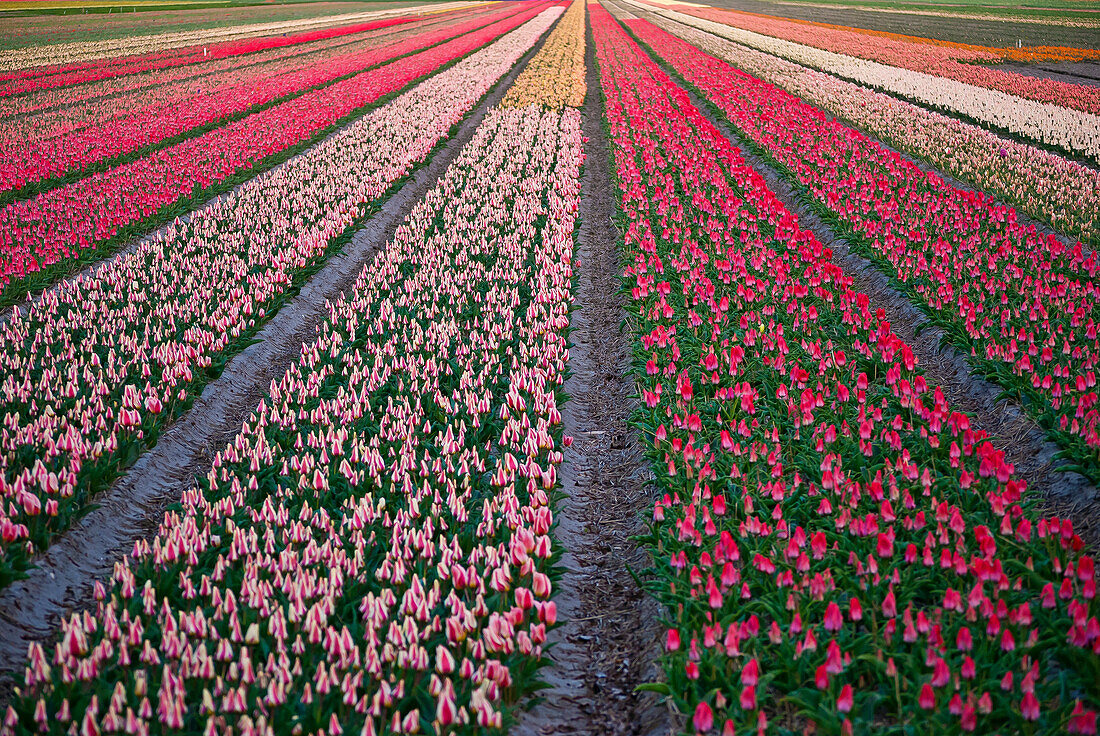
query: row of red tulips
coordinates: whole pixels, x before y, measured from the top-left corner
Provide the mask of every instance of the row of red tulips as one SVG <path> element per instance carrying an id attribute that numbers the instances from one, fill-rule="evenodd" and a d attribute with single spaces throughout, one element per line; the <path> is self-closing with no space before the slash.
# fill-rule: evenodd
<path id="1" fill-rule="evenodd" d="M 1100 88 L 1002 70 L 994 66 L 1004 58 L 993 50 L 896 37 L 870 33 L 854 28 L 832 27 L 713 8 L 678 8 L 682 12 L 782 39 L 806 44 L 830 51 L 929 74 L 1029 99 L 1100 115 Z"/>
<path id="2" fill-rule="evenodd" d="M 582 151 L 578 112 L 527 107 L 492 110 L 439 183 L 399 227 L 393 241 L 361 275 L 349 296 L 336 302 L 318 334 L 222 453 L 199 488 L 185 495 L 181 511 L 168 513 L 151 544 L 140 543 L 97 595 L 96 611 L 70 617 L 51 652 L 32 644 L 26 674 L 0 731 L 154 732 L 337 733 L 483 733 L 501 729 L 510 706 L 531 689 L 556 612 L 552 594 L 551 498 L 564 445 L 559 407 L 567 357 L 573 227 L 578 205 Z"/>
<path id="3" fill-rule="evenodd" d="M 1080 469 L 1100 481 L 1100 397 L 1095 376 L 1100 366 L 1100 259 L 1077 243 L 1072 248 L 1019 223 L 1014 208 L 992 203 L 986 196 L 962 191 L 779 88 L 745 74 L 645 21 L 630 21 L 631 29 L 726 115 L 737 130 L 788 171 L 854 244 L 898 281 L 902 289 L 948 332 L 977 368 L 1024 398 L 1025 405 L 1066 449 Z"/>
<path id="4" fill-rule="evenodd" d="M 1100 666 L 1100 626 L 1095 567 L 1068 519 L 1036 519 L 1010 464 L 917 370 L 915 356 L 809 231 L 805 231 L 724 137 L 601 7 L 591 15 L 621 200 L 623 243 L 642 405 L 639 424 L 663 494 L 654 506 L 648 543 L 655 561 L 651 585 L 668 619 L 662 659 L 667 681 L 656 684 L 685 715 L 690 733 L 1096 733 Z"/>
<path id="5" fill-rule="evenodd" d="M 132 74 L 144 73 L 206 61 L 255 53 L 260 51 L 358 33 L 391 25 L 409 22 L 412 18 L 388 18 L 379 20 L 287 34 L 196 45 L 140 54 L 126 55 L 56 66 L 42 66 L 0 73 L 0 97 L 80 84 Z"/>
<path id="6" fill-rule="evenodd" d="M 330 50 L 391 33 L 412 20 L 403 18 L 375 22 L 357 32 L 326 39 L 307 41 L 255 52 L 212 59 L 201 59 L 186 64 L 153 71 L 140 71 L 90 82 L 40 90 L 12 96 L 0 96 L 0 131 L 34 129 L 36 121 L 42 120 L 42 127 L 52 131 L 61 125 L 54 119 L 66 120 L 70 117 L 80 118 L 84 107 L 108 104 L 111 96 L 132 97 L 149 93 L 162 85 L 182 82 L 213 74 L 231 72 L 262 63 L 277 61 L 307 53 Z M 441 21 L 448 16 L 442 15 L 436 18 Z M 34 130 L 28 130 L 24 135 L 30 135 Z"/>
<path id="7" fill-rule="evenodd" d="M 384 38 L 405 38 L 417 29 L 473 17 L 478 11 L 467 10 L 452 14 L 442 14 L 398 24 L 386 24 L 354 34 L 213 60 L 203 61 L 159 71 L 131 74 L 91 83 L 74 85 L 0 99 L 0 136 L 11 141 L 23 136 L 28 140 L 38 140 L 76 131 L 95 123 L 101 123 L 170 97 L 174 89 L 179 96 L 188 96 L 198 89 L 213 87 L 210 82 L 229 85 L 267 68 L 275 73 L 286 72 L 310 58 L 327 61 L 341 54 L 365 48 Z M 480 11 L 487 14 L 489 8 Z"/>
<path id="8" fill-rule="evenodd" d="M 155 147 L 172 138 L 213 125 L 293 95 L 297 95 L 467 33 L 520 11 L 513 7 L 471 18 L 451 15 L 449 23 L 427 30 L 429 23 L 421 22 L 400 26 L 397 39 L 391 33 L 355 46 L 248 67 L 232 74 L 212 75 L 175 85 L 165 85 L 154 88 L 139 101 L 126 97 L 111 97 L 98 106 L 80 105 L 82 125 L 73 130 L 44 130 L 42 125 L 35 126 L 31 137 L 0 138 L 0 193 L 62 176 L 70 180 L 90 166 Z M 89 118 L 90 107 L 97 108 L 98 116 Z"/>
<path id="9" fill-rule="evenodd" d="M 48 268 L 38 280 L 47 280 L 70 267 L 70 258 L 95 259 L 105 253 L 105 244 L 145 227 L 145 222 L 182 210 L 205 190 L 247 176 L 265 160 L 309 142 L 349 115 L 474 50 L 533 17 L 543 6 L 525 6 L 523 10 L 495 23 L 432 48 L 313 91 L 140 158 L 0 209 L 0 282 L 8 299 L 19 295 L 26 282 L 12 284 Z"/>
<path id="10" fill-rule="evenodd" d="M 399 180 L 417 166 L 550 25 L 554 14 L 538 16 L 508 36 L 428 80 L 271 173 L 248 182 L 234 194 L 193 213 L 190 219 L 93 272 L 54 287 L 24 313 L 12 315 L 0 330 L 0 413 L 6 418 L 0 433 L 0 585 L 7 585 L 61 531 L 151 443 L 170 420 L 184 410 L 224 361 L 241 347 Z M 541 3 L 524 12 L 529 17 L 547 7 Z"/>

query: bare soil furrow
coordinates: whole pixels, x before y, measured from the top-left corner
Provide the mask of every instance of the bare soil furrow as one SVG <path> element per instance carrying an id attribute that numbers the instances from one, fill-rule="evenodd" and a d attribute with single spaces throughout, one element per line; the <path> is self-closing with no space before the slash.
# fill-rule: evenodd
<path id="1" fill-rule="evenodd" d="M 155 447 L 147 451 L 100 501 L 100 505 L 58 538 L 38 561 L 28 578 L 17 582 L 0 593 L 0 673 L 21 668 L 31 641 L 51 638 L 62 617 L 91 603 L 94 581 L 111 573 L 115 561 L 130 552 L 136 540 L 153 536 L 166 508 L 177 501 L 198 475 L 207 471 L 216 451 L 235 435 L 271 385 L 299 356 L 303 342 L 311 338 L 327 314 L 326 304 L 351 287 L 364 266 L 390 238 L 412 208 L 434 184 L 469 140 L 489 108 L 495 104 L 541 46 L 541 39 L 495 87 L 434 153 L 354 236 L 341 252 L 331 258 L 255 337 L 259 341 L 232 358 L 219 378 L 208 384 L 193 406 L 164 433 Z"/>
<path id="2" fill-rule="evenodd" d="M 570 375 L 565 387 L 570 399 L 563 410 L 564 431 L 575 438 L 562 467 L 563 498 L 556 511 L 555 543 L 565 551 L 561 563 L 565 571 L 555 590 L 560 618 L 567 622 L 551 633 L 553 664 L 539 674 L 549 685 L 531 711 L 522 714 L 511 736 L 533 736 L 545 734 L 656 735 L 672 732 L 670 714 L 656 696 L 633 691 L 638 684 L 661 678 L 655 659 L 659 649 L 659 612 L 657 603 L 638 586 L 630 571 L 641 572 L 650 562 L 631 538 L 643 531 L 642 514 L 652 505 L 648 468 L 630 419 L 638 396 L 631 377 L 631 343 L 624 325 L 617 233 L 612 220 L 615 207 L 609 170 L 609 153 L 592 42 L 589 37 L 584 131 L 587 141 L 581 203 L 575 305 L 571 320 Z"/>

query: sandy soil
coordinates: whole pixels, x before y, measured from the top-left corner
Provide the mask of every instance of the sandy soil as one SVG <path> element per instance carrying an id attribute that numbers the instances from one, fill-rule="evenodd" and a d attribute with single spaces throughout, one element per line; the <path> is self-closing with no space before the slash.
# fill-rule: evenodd
<path id="1" fill-rule="evenodd" d="M 659 650 L 658 606 L 638 587 L 629 570 L 643 571 L 649 560 L 630 538 L 642 531 L 641 515 L 650 505 L 647 467 L 629 418 L 636 404 L 636 390 L 631 379 L 630 344 L 619 293 L 620 273 L 607 145 L 592 43 L 588 46 L 588 94 L 585 110 L 586 160 L 582 196 L 575 309 L 571 321 L 570 378 L 565 387 L 571 398 L 563 414 L 567 434 L 575 438 L 562 469 L 565 497 L 557 510 L 556 543 L 566 551 L 562 561 L 565 571 L 555 594 L 561 617 L 569 622 L 552 633 L 554 664 L 540 674 L 550 686 L 530 712 L 524 713 L 510 735 L 579 734 L 656 736 L 672 732 L 673 718 L 654 695 L 633 693 L 635 685 L 661 678 L 653 657 Z"/>

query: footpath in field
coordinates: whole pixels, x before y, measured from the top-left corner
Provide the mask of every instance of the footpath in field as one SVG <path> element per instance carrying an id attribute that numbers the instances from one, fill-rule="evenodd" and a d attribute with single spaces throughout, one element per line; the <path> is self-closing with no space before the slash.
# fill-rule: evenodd
<path id="1" fill-rule="evenodd" d="M 579 112 L 528 105 L 492 109 L 434 189 L 416 206 L 346 296 L 333 303 L 317 334 L 213 463 L 206 479 L 165 516 L 157 535 L 117 566 L 93 613 L 74 614 L 63 623 L 60 648 L 72 656 L 48 665 L 43 648 L 33 645 L 22 688 L 8 711 L 3 732 L 35 727 L 175 731 L 276 729 L 302 733 L 475 732 L 502 728 L 519 697 L 530 691 L 549 628 L 555 621 L 551 500 L 564 447 L 559 406 L 566 368 L 574 230 L 583 158 Z M 530 44 L 562 10 L 552 7 L 517 33 Z"/>
<path id="2" fill-rule="evenodd" d="M 448 141 L 447 146 L 416 172 L 348 242 L 255 337 L 256 342 L 232 359 L 219 377 L 206 386 L 194 404 L 109 491 L 95 500 L 102 506 L 84 517 L 35 560 L 36 567 L 0 595 L 0 671 L 17 669 L 26 658 L 28 643 L 52 635 L 62 614 L 87 602 L 92 582 L 110 573 L 113 563 L 133 548 L 134 542 L 152 535 L 167 504 L 174 503 L 209 466 L 215 451 L 238 432 L 242 422 L 271 385 L 299 355 L 301 344 L 310 338 L 327 311 L 327 304 L 350 287 L 363 264 L 390 236 L 411 207 L 434 183 L 472 135 L 487 108 L 501 96 L 519 70 L 512 71 Z M 461 117 L 492 82 L 510 56 L 525 51 L 521 41 L 490 54 L 484 52 L 456 69 L 391 103 L 395 109 L 375 114 L 318 146 L 345 146 L 357 137 L 355 126 L 381 127 L 362 141 L 368 147 L 392 131 L 387 125 L 432 120 L 434 135 Z M 287 162 L 286 167 L 315 165 L 317 153 Z M 342 174 L 350 180 L 366 176 L 368 166 L 354 172 Z M 451 103 L 446 101 L 459 90 L 463 93 Z M 281 169 L 272 172 L 271 178 L 280 177 Z"/>
<path id="3" fill-rule="evenodd" d="M 562 497 L 556 506 L 554 538 L 561 551 L 562 575 L 554 587 L 560 627 L 549 634 L 553 664 L 538 675 L 549 687 L 540 691 L 534 709 L 521 715 L 510 736 L 539 736 L 543 734 L 660 735 L 671 729 L 667 711 L 655 695 L 635 692 L 636 686 L 660 675 L 655 665 L 659 633 L 656 602 L 642 592 L 631 573 L 650 564 L 632 537 L 644 531 L 638 511 L 651 503 L 645 466 L 630 419 L 638 403 L 630 372 L 630 344 L 622 330 L 621 267 L 613 223 L 614 203 L 610 189 L 608 150 L 596 69 L 589 45 L 585 43 L 585 7 L 575 1 L 559 27 L 561 52 L 555 57 L 548 41 L 545 67 L 527 70 L 551 80 L 571 80 L 572 95 L 546 94 L 541 101 L 551 106 L 581 107 L 586 144 L 574 286 L 574 307 L 570 321 L 569 377 L 564 388 L 570 399 L 562 410 L 564 430 L 573 440 L 561 467 Z"/>
<path id="4" fill-rule="evenodd" d="M 656 560 L 650 587 L 665 607 L 664 689 L 695 732 L 818 731 L 841 733 L 1095 733 L 1098 701 L 1094 686 L 1100 650 L 1095 564 L 1069 519 L 1037 516 L 1006 457 L 917 370 L 915 355 L 832 259 L 832 253 L 796 220 L 721 134 L 605 10 L 594 8 L 592 21 L 623 209 L 624 243 L 635 345 L 635 374 L 643 404 L 639 425 L 663 496 L 654 504 L 648 546 Z"/>

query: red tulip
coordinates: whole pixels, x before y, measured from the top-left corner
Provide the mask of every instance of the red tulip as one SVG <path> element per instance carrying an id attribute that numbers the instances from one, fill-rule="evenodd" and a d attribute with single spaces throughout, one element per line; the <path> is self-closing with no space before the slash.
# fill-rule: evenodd
<path id="1" fill-rule="evenodd" d="M 693 723 L 697 732 L 702 733 L 706 733 L 712 729 L 714 721 L 713 712 L 709 704 L 704 701 L 700 701 L 696 707 L 693 717 Z"/>

